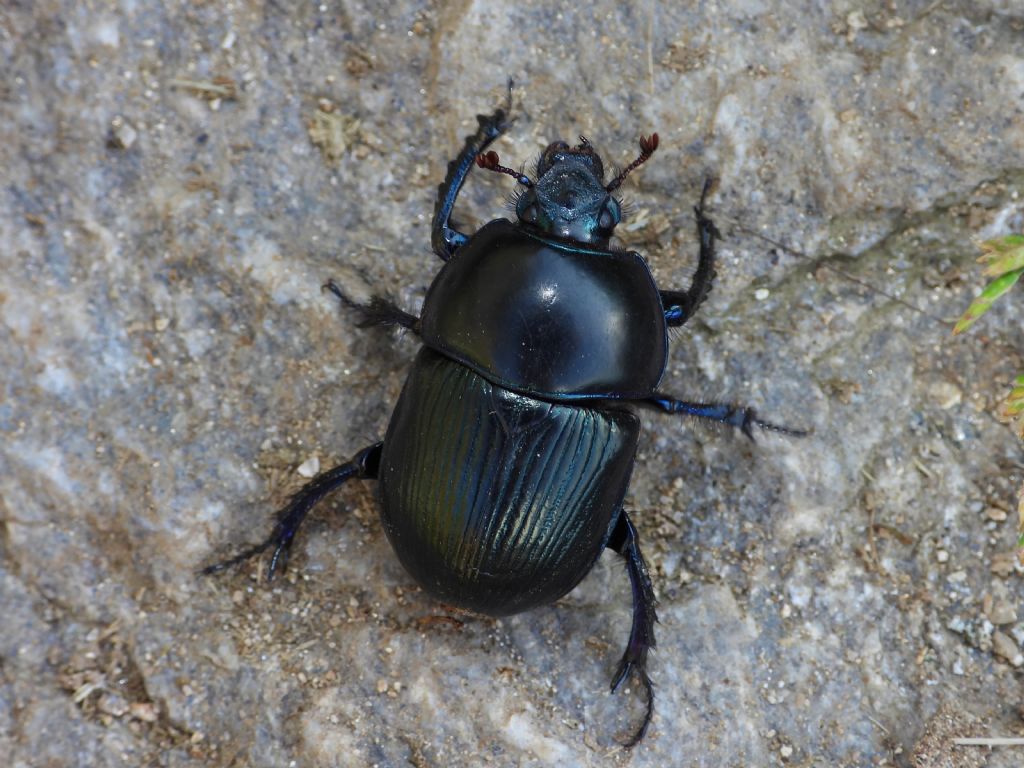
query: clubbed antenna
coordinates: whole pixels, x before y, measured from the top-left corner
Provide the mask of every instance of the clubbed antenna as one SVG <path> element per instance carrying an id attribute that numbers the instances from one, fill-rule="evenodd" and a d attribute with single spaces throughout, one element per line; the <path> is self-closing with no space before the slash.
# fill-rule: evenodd
<path id="1" fill-rule="evenodd" d="M 659 137 L 657 133 L 652 133 L 650 137 L 640 136 L 639 143 L 641 151 L 639 156 L 628 166 L 617 175 L 606 187 L 606 191 L 610 192 L 614 190 L 622 183 L 626 176 L 650 158 L 658 147 L 659 143 Z"/>
<path id="2" fill-rule="evenodd" d="M 500 160 L 498 154 L 494 151 L 487 151 L 489 152 L 477 154 L 476 163 L 481 168 L 501 173 L 507 174 L 515 178 L 518 183 L 528 187 L 532 187 L 533 183 L 526 175 L 507 167 L 500 165 Z"/>

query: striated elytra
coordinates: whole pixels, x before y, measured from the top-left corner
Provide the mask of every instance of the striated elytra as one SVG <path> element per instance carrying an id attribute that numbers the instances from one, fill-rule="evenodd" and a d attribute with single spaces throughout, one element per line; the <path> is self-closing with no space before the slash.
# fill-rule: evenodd
<path id="1" fill-rule="evenodd" d="M 479 129 L 468 138 L 439 188 L 432 229 L 432 249 L 445 263 L 429 290 L 419 319 L 380 297 L 359 305 L 331 281 L 326 287 L 362 316 L 359 325 L 398 325 L 414 331 L 423 341 L 382 442 L 364 448 L 350 461 L 317 476 L 293 497 L 267 540 L 203 571 L 212 574 L 272 548 L 271 577 L 290 547 L 304 518 L 317 503 L 351 478 L 379 480 L 383 528 L 404 567 L 425 590 L 446 603 L 498 617 L 552 602 L 576 587 L 607 547 L 624 557 L 634 597 L 630 636 L 611 688 L 635 674 L 645 695 L 644 717 L 625 744 L 632 747 L 643 738 L 653 715 L 653 688 L 646 670 L 649 649 L 654 648 L 655 597 L 634 527 L 623 505 L 640 435 L 636 406 L 704 418 L 738 427 L 750 438 L 755 427 L 793 435 L 804 433 L 758 419 L 751 408 L 679 400 L 656 391 L 666 366 L 669 327 L 686 323 L 706 298 L 714 278 L 716 228 L 704 210 L 709 180 L 695 209 L 700 248 L 698 267 L 688 290 L 659 290 L 641 255 L 611 247 L 609 241 L 623 214 L 613 191 L 658 148 L 658 135 L 641 138 L 638 158 L 606 184 L 602 160 L 585 137 L 574 147 L 561 140 L 549 144 L 537 164 L 535 179 L 501 165 L 497 154 L 486 149 L 507 127 L 508 107 L 478 117 Z M 461 187 L 473 166 L 511 175 L 522 188 L 516 199 L 517 222 L 496 219 L 469 236 L 451 227 L 450 216 Z"/>

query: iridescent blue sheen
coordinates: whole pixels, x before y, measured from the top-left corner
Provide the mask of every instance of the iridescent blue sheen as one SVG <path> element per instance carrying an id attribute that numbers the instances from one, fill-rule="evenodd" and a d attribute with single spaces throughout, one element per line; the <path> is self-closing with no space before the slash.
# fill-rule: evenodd
<path id="1" fill-rule="evenodd" d="M 639 435 L 639 419 L 624 407 L 590 408 L 548 402 L 513 393 L 494 385 L 473 371 L 426 348 L 417 357 L 385 436 L 379 474 L 384 528 L 399 558 L 418 583 L 441 600 L 491 615 L 506 615 L 551 602 L 571 590 L 591 568 L 608 541 L 628 484 Z"/>

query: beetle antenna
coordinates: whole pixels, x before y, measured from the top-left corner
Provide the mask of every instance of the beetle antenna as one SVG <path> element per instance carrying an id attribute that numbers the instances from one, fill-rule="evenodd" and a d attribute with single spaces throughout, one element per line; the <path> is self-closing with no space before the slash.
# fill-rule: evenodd
<path id="1" fill-rule="evenodd" d="M 476 158 L 476 164 L 480 167 L 489 170 L 510 175 L 515 178 L 518 183 L 528 187 L 532 187 L 533 183 L 526 175 L 511 168 L 500 165 L 500 160 L 498 155 L 494 150 L 478 154 Z"/>
<path id="2" fill-rule="evenodd" d="M 638 157 L 628 166 L 623 170 L 605 187 L 606 191 L 610 192 L 617 188 L 623 181 L 627 175 L 649 159 L 657 149 L 659 144 L 659 137 L 657 133 L 652 133 L 650 137 L 640 136 L 639 143 L 641 151 Z"/>

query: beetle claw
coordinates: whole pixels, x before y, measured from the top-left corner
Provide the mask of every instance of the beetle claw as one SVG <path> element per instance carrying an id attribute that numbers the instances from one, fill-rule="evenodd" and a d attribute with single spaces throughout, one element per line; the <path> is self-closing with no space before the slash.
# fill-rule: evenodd
<path id="1" fill-rule="evenodd" d="M 287 563 L 288 556 L 295 532 L 290 532 L 276 532 L 273 538 L 277 545 L 274 551 L 269 565 L 266 579 L 268 582 L 272 581 L 280 565 L 282 571 Z"/>
<path id="2" fill-rule="evenodd" d="M 628 675 L 634 664 L 632 661 L 627 661 L 625 657 L 620 661 L 616 673 L 610 685 L 610 692 L 615 693 Z"/>
<path id="3" fill-rule="evenodd" d="M 257 545 L 250 547 L 239 554 L 228 559 L 202 568 L 199 573 L 203 575 L 212 575 L 228 569 L 248 560 L 253 557 L 260 554 L 268 548 L 273 541 L 272 538 Z"/>
<path id="4" fill-rule="evenodd" d="M 813 430 L 803 430 L 791 428 L 785 426 L 759 420 L 755 420 L 754 424 L 762 430 L 774 432 L 792 437 L 800 438 L 809 436 Z"/>
<path id="5" fill-rule="evenodd" d="M 624 655 L 611 685 L 611 692 L 614 693 L 628 676 L 635 671 L 644 690 L 646 701 L 645 713 L 641 724 L 627 741 L 621 743 L 623 747 L 630 748 L 639 743 L 644 737 L 651 721 L 653 716 L 653 708 L 654 696 L 653 685 L 645 670 L 645 660 L 633 660 Z"/>
<path id="6" fill-rule="evenodd" d="M 748 408 L 743 411 L 743 418 L 741 428 L 742 433 L 752 442 L 756 442 L 753 433 L 753 425 L 762 426 L 763 422 L 756 419 L 756 411 L 752 408 Z"/>
<path id="7" fill-rule="evenodd" d="M 806 437 L 811 433 L 807 430 L 803 430 L 791 428 L 781 425 L 759 419 L 756 411 L 753 407 L 749 407 L 742 410 L 742 422 L 739 426 L 743 434 L 747 436 L 750 440 L 756 442 L 753 429 L 754 427 L 767 432 L 773 432 L 793 437 Z"/>

